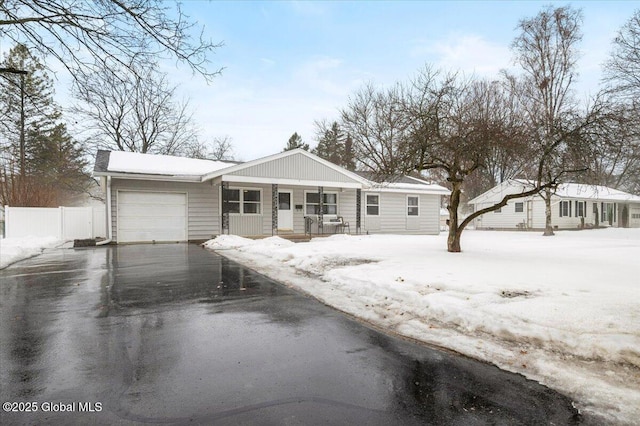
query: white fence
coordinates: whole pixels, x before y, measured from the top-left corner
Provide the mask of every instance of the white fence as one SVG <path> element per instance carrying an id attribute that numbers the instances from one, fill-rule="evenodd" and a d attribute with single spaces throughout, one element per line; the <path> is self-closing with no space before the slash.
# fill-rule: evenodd
<path id="1" fill-rule="evenodd" d="M 25 207 L 13 207 L 5 206 L 5 237 L 9 238 L 30 236 L 37 237 L 53 236 L 61 240 L 84 239 L 100 237 L 104 237 L 106 233 L 105 216 L 105 207 L 69 207 L 47 208 Z"/>

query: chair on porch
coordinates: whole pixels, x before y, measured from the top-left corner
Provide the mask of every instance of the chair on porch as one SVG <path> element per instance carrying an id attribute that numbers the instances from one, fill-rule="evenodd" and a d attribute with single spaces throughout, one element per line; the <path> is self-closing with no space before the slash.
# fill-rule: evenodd
<path id="1" fill-rule="evenodd" d="M 338 216 L 338 220 L 341 222 L 340 229 L 341 233 L 346 233 L 351 234 L 349 222 L 343 220 L 345 219 L 341 216 Z M 338 229 L 338 227 L 337 226 L 336 229 L 336 233 Z M 348 232 L 344 232 L 347 230 L 348 228 Z"/>

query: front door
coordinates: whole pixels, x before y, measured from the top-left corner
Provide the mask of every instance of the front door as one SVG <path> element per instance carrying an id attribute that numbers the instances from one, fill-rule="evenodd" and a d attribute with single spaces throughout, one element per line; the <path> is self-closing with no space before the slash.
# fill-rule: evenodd
<path id="1" fill-rule="evenodd" d="M 292 191 L 278 191 L 278 230 L 293 230 L 293 220 L 292 197 Z"/>

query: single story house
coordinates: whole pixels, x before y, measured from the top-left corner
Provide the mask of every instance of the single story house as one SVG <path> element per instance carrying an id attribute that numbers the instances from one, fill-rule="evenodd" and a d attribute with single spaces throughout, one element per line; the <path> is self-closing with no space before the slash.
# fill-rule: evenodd
<path id="1" fill-rule="evenodd" d="M 440 197 L 449 193 L 446 188 L 415 178 L 407 178 L 389 183 L 376 183 L 303 150 L 295 149 L 243 163 L 216 161 L 116 151 L 98 151 L 93 175 L 101 178 L 107 201 L 107 232 L 111 241 L 119 243 L 140 242 L 197 241 L 206 240 L 221 234 L 252 236 L 329 233 L 333 232 L 374 233 L 439 234 Z"/>
<path id="2" fill-rule="evenodd" d="M 640 227 L 640 197 L 618 190 L 603 186 L 574 183 L 566 183 L 558 186 L 551 200 L 552 225 L 558 229 L 574 229 L 582 227 L 606 226 L 619 227 Z M 499 210 L 484 214 L 475 219 L 475 229 L 545 229 L 545 201 L 540 195 L 528 197 L 509 200 L 508 204 Z M 502 183 L 473 199 L 468 202 L 477 211 L 499 202 L 505 195 L 520 193 L 532 188 L 527 180 L 513 179 Z"/>

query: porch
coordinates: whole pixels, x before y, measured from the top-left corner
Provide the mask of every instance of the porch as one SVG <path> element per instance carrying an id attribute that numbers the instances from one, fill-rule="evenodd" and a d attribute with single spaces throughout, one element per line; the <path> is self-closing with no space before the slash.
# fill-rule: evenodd
<path id="1" fill-rule="evenodd" d="M 350 185 L 334 186 L 287 185 L 273 184 L 269 185 L 259 184 L 226 182 L 221 182 L 220 212 L 221 234 L 230 234 L 251 237 L 260 237 L 276 235 L 300 240 L 302 236 L 314 236 L 338 233 L 360 233 L 362 221 L 361 190 Z"/>

